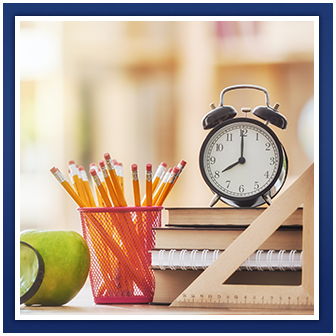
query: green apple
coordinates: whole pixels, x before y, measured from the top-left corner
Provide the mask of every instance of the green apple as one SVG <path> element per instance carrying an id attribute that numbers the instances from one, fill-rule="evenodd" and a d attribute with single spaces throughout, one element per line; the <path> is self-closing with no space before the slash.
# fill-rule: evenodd
<path id="1" fill-rule="evenodd" d="M 45 265 L 45 274 L 41 286 L 32 298 L 31 298 L 24 304 L 28 305 L 37 304 L 49 306 L 57 306 L 65 304 L 75 297 L 83 286 L 88 276 L 90 265 L 90 256 L 88 247 L 83 237 L 76 232 L 68 230 L 26 230 L 20 233 L 20 240 L 26 242 L 35 248 L 42 257 Z"/>

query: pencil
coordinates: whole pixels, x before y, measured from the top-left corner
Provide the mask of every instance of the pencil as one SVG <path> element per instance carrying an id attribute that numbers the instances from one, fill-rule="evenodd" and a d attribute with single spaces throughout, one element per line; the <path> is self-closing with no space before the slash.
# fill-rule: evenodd
<path id="1" fill-rule="evenodd" d="M 89 183 L 87 174 L 83 166 L 79 166 L 79 171 L 81 175 L 87 197 L 88 204 L 92 207 L 96 207 L 95 201 Z"/>
<path id="2" fill-rule="evenodd" d="M 79 196 L 81 197 L 80 191 L 79 189 L 79 185 L 78 170 L 77 168 L 74 160 L 70 160 L 68 163 L 70 172 L 70 174 L 73 178 L 74 184 L 75 189 Z"/>
<path id="3" fill-rule="evenodd" d="M 111 179 L 116 192 L 116 193 L 120 206 L 127 206 L 127 203 L 123 193 L 117 176 L 116 171 L 109 153 L 105 153 L 104 156 L 106 163 L 107 169 Z"/>
<path id="4" fill-rule="evenodd" d="M 152 206 L 152 164 L 148 163 L 146 166 L 146 206 Z"/>
<path id="5" fill-rule="evenodd" d="M 119 168 L 119 177 L 120 185 L 123 193 L 124 195 L 124 180 L 123 169 L 123 165 L 120 161 L 118 164 Z"/>
<path id="6" fill-rule="evenodd" d="M 99 163 L 99 165 L 101 169 L 107 188 L 108 191 L 114 205 L 114 206 L 118 207 L 119 205 L 119 204 L 116 193 L 111 181 L 109 174 L 108 174 L 104 160 L 100 160 Z"/>
<path id="7" fill-rule="evenodd" d="M 90 171 L 90 173 L 93 178 L 93 179 L 104 202 L 107 207 L 112 207 L 112 205 L 109 199 L 104 187 L 103 186 L 99 177 L 95 169 L 93 167 Z"/>
<path id="8" fill-rule="evenodd" d="M 165 186 L 156 204 L 158 206 L 162 206 L 163 203 L 167 197 L 171 190 L 174 184 L 177 175 L 180 170 L 181 169 L 176 166 L 173 170 L 170 176 L 168 181 Z"/>
<path id="9" fill-rule="evenodd" d="M 80 195 L 84 202 L 90 206 L 89 200 L 88 197 L 86 193 L 85 186 L 83 181 L 81 172 L 78 165 L 76 165 L 76 169 L 77 169 L 79 185 Z"/>
<path id="10" fill-rule="evenodd" d="M 97 187 L 94 182 L 94 180 L 93 183 L 95 188 L 95 192 L 97 200 L 98 205 L 99 207 L 103 207 L 104 205 L 103 200 L 99 192 Z M 98 175 L 98 168 L 96 164 L 97 163 L 91 163 L 90 165 L 90 169 L 95 169 Z M 93 176 L 92 179 L 93 180 Z"/>
<path id="11" fill-rule="evenodd" d="M 57 180 L 63 187 L 68 193 L 76 203 L 79 207 L 87 207 L 87 205 L 85 203 L 78 195 L 74 190 L 69 183 L 65 178 L 58 168 L 52 167 L 50 170 L 51 172 Z"/>
<path id="12" fill-rule="evenodd" d="M 137 206 L 141 206 L 140 199 L 140 191 L 138 175 L 138 167 L 136 164 L 132 164 L 131 166 L 132 176 L 133 192 L 134 196 L 134 205 Z"/>
<path id="13" fill-rule="evenodd" d="M 179 164 L 176 166 L 180 169 L 178 173 L 174 182 L 174 185 L 181 174 L 187 163 L 185 160 L 181 160 Z"/>
<path id="14" fill-rule="evenodd" d="M 167 165 L 165 162 L 162 162 L 158 167 L 153 177 L 152 190 L 153 194 L 154 192 L 158 186 L 164 175 Z"/>
<path id="15" fill-rule="evenodd" d="M 166 172 L 159 185 L 155 191 L 153 195 L 153 205 L 156 205 L 157 201 L 163 190 L 166 184 L 167 183 L 172 171 L 172 168 L 169 168 L 167 172 Z"/>

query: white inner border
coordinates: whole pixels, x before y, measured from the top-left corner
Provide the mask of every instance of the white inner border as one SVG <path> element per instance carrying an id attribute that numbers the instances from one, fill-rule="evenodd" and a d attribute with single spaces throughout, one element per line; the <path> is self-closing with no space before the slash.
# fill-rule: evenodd
<path id="1" fill-rule="evenodd" d="M 16 161 L 15 170 L 15 278 L 17 281 L 15 296 L 15 319 L 18 320 L 163 320 L 239 320 L 319 320 L 319 314 L 319 201 L 319 125 L 319 16 L 313 16 L 213 16 L 166 16 L 93 16 L 89 17 L 85 16 L 16 16 L 15 19 L 15 159 Z M 316 160 L 314 164 L 314 207 L 314 265 L 315 269 L 314 286 L 314 315 L 199 315 L 85 315 L 43 315 L 39 316 L 35 315 L 24 316 L 20 315 L 20 305 L 19 280 L 20 276 L 19 261 L 20 211 L 20 42 L 20 21 L 307 21 L 314 22 L 314 157 Z"/>

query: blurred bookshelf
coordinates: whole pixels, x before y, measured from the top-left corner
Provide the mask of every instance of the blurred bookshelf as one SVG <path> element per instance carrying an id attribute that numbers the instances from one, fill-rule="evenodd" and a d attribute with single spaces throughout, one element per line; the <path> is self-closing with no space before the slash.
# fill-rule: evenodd
<path id="1" fill-rule="evenodd" d="M 148 21 L 67 21 L 62 22 L 35 22 L 21 23 L 21 35 L 35 31 L 36 38 L 41 38 L 41 33 L 49 33 L 51 44 L 58 46 L 58 66 L 43 76 L 21 78 L 21 117 L 26 126 L 21 129 L 21 191 L 21 229 L 34 226 L 34 205 L 27 198 L 33 198 L 24 185 L 37 171 L 43 174 L 43 188 L 51 190 L 49 199 L 45 200 L 45 212 L 50 214 L 49 228 L 57 228 L 61 220 L 64 227 L 81 231 L 76 207 L 50 176 L 49 168 L 55 164 L 66 174 L 68 160 L 73 159 L 88 170 L 89 163 L 101 161 L 103 153 L 108 152 L 124 166 L 126 199 L 132 204 L 130 165 L 136 162 L 140 168 L 140 179 L 144 180 L 144 166 L 149 161 L 154 167 L 164 160 L 170 166 L 176 165 L 182 158 L 188 162 L 185 170 L 165 204 L 167 206 L 207 206 L 212 194 L 203 181 L 198 168 L 198 157 L 201 143 L 208 132 L 202 129 L 201 120 L 208 111 L 211 101 L 218 105 L 220 93 L 225 87 L 236 84 L 253 84 L 265 87 L 269 91 L 271 104 L 280 103 L 280 111 L 288 119 L 288 130 L 280 131 L 273 128 L 286 148 L 289 159 L 289 181 L 293 180 L 303 172 L 311 160 L 305 153 L 298 137 L 298 122 L 302 109 L 314 94 L 314 22 L 266 22 Z M 262 93 L 239 90 L 225 96 L 225 103 L 234 106 L 239 112 L 242 107 L 254 107 L 266 103 Z M 29 147 L 37 148 L 42 141 L 47 148 L 50 142 L 53 155 L 45 156 L 45 162 L 33 171 L 23 162 Z M 44 132 L 51 136 L 38 136 L 31 140 L 26 135 L 42 121 Z M 34 93 L 34 88 L 47 84 L 44 96 Z M 39 107 L 44 106 L 38 120 L 34 117 Z M 49 114 L 50 109 L 57 123 L 57 130 Z M 31 220 L 25 220 L 29 211 Z M 140 185 L 142 194 L 145 188 Z"/>

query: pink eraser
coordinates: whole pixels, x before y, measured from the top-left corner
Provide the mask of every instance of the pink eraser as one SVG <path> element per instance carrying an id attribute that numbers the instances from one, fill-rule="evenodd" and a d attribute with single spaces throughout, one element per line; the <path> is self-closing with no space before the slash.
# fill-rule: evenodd
<path id="1" fill-rule="evenodd" d="M 84 171 L 84 167 L 82 166 L 80 166 L 79 169 L 79 171 Z"/>
<path id="2" fill-rule="evenodd" d="M 56 173 L 57 169 L 58 168 L 52 167 L 50 170 L 52 174 L 53 172 L 53 174 Z"/>
<path id="3" fill-rule="evenodd" d="M 111 158 L 109 153 L 106 153 L 102 156 L 104 156 L 105 160 L 109 160 Z"/>
<path id="4" fill-rule="evenodd" d="M 174 172 L 175 174 L 179 172 L 180 169 L 176 166 L 175 166 L 173 170 L 173 174 Z"/>
<path id="5" fill-rule="evenodd" d="M 172 168 L 169 168 L 168 171 L 168 173 L 171 173 L 172 172 Z"/>
<path id="6" fill-rule="evenodd" d="M 97 163 L 92 162 L 94 163 L 91 163 L 90 166 L 89 164 L 90 168 L 98 166 L 95 164 Z"/>
<path id="7" fill-rule="evenodd" d="M 71 161 L 68 161 L 69 166 L 70 165 L 75 164 L 75 161 L 73 160 L 69 160 Z"/>
<path id="8" fill-rule="evenodd" d="M 118 165 L 118 164 L 117 160 L 113 159 L 112 161 L 113 165 Z"/>
<path id="9" fill-rule="evenodd" d="M 180 163 L 183 167 L 185 166 L 187 162 L 183 160 L 181 160 Z"/>
<path id="10" fill-rule="evenodd" d="M 132 172 L 133 171 L 137 171 L 138 167 L 137 164 L 132 164 L 131 167 Z"/>
<path id="11" fill-rule="evenodd" d="M 90 168 L 90 173 L 92 176 L 96 176 L 97 174 L 96 170 L 92 168 L 91 170 Z"/>
<path id="12" fill-rule="evenodd" d="M 123 167 L 123 164 L 120 162 L 117 164 L 121 167 Z"/>
<path id="13" fill-rule="evenodd" d="M 105 165 L 105 161 L 103 160 L 101 160 L 98 162 L 100 167 L 104 167 Z"/>
<path id="14" fill-rule="evenodd" d="M 146 171 L 152 171 L 152 164 L 148 163 L 147 165 L 146 163 Z"/>
<path id="15" fill-rule="evenodd" d="M 166 168 L 167 166 L 168 165 L 164 162 L 162 162 L 161 165 L 162 166 Z"/>

